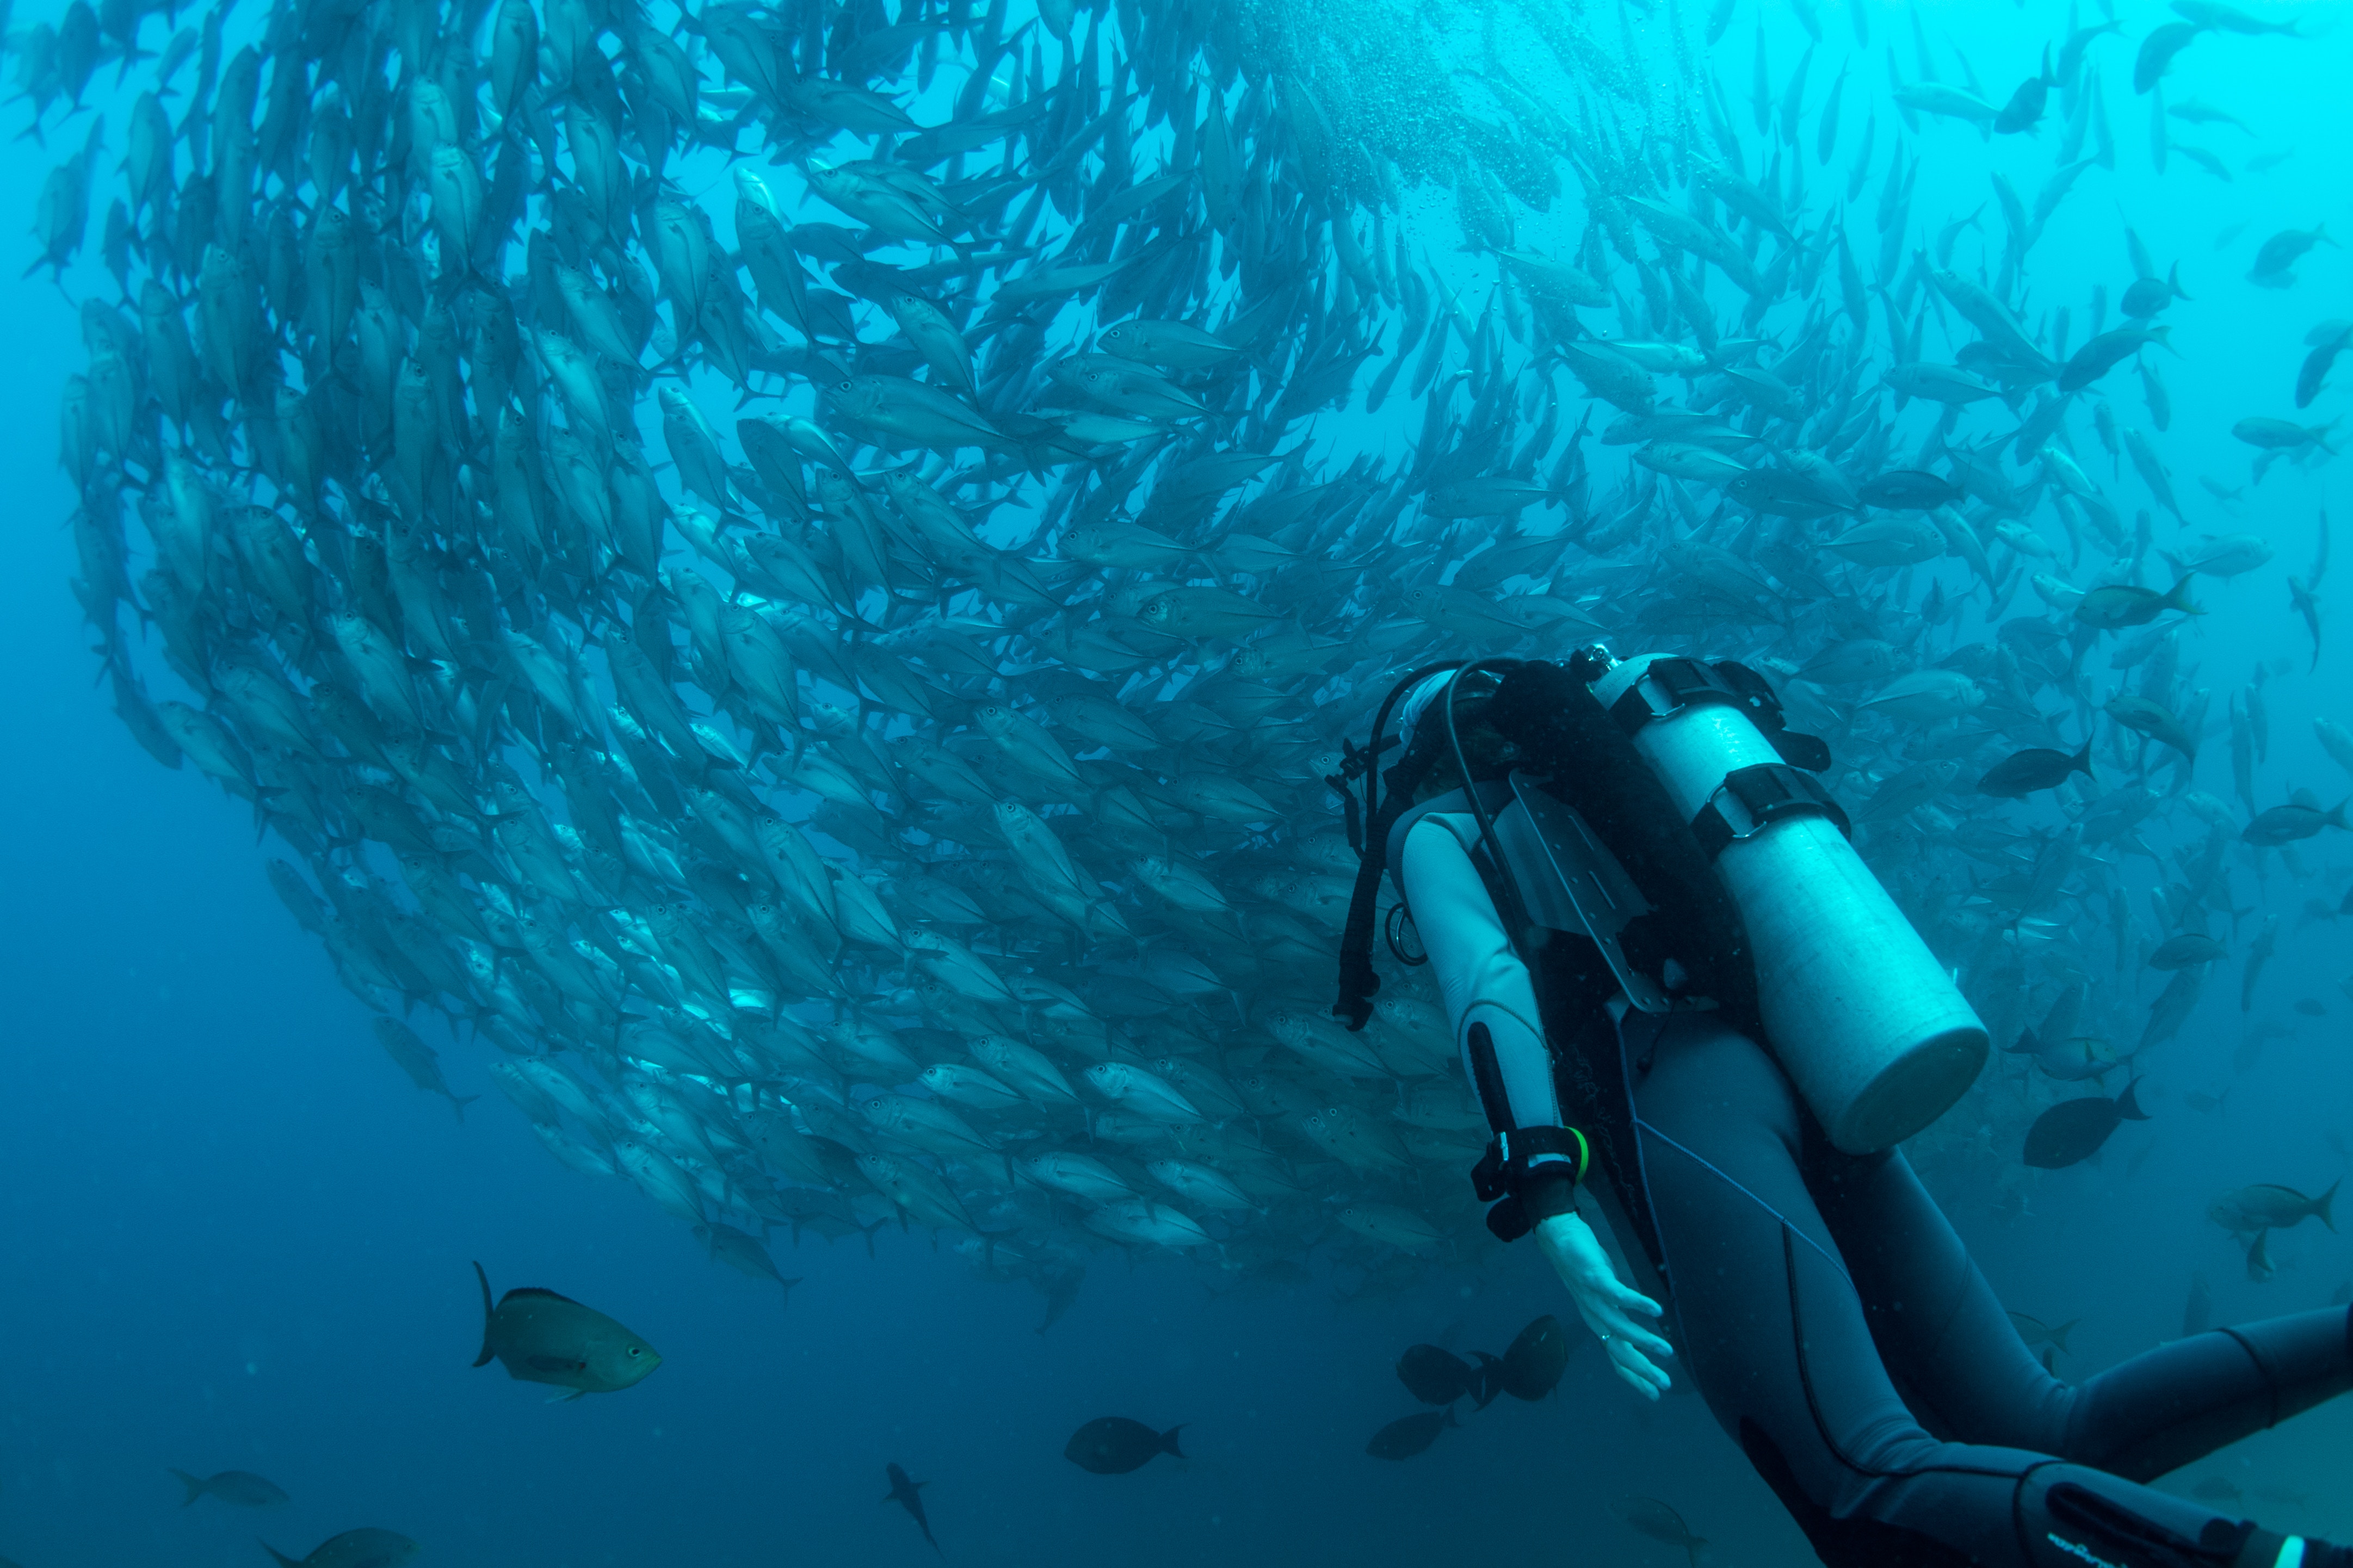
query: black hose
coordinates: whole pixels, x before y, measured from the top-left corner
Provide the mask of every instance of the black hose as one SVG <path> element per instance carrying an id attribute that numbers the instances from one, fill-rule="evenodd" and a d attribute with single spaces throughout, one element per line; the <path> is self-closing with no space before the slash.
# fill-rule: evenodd
<path id="1" fill-rule="evenodd" d="M 1485 847 L 1512 908 L 1504 911 L 1508 938 L 1525 963 L 1530 955 L 1521 951 L 1521 933 L 1530 929 L 1525 901 L 1493 832 L 1493 818 L 1482 800 L 1461 745 L 1454 712 L 1454 697 L 1472 676 L 1486 667 L 1501 670 L 1520 668 L 1526 661 L 1506 658 L 1472 660 L 1462 665 L 1443 690 L 1442 721 L 1465 795 L 1480 826 L 1480 838 L 1473 851 Z"/>
<path id="2" fill-rule="evenodd" d="M 1451 659 L 1417 668 L 1393 686 L 1378 710 L 1368 747 L 1360 754 L 1366 763 L 1365 840 L 1340 950 L 1338 998 L 1332 1011 L 1353 1031 L 1362 1029 L 1371 1016 L 1369 999 L 1378 990 L 1379 979 L 1371 963 L 1379 880 L 1386 869 L 1387 827 L 1378 812 L 1379 757 L 1383 731 L 1399 698 L 1431 675 L 1460 668 L 1464 661 Z"/>

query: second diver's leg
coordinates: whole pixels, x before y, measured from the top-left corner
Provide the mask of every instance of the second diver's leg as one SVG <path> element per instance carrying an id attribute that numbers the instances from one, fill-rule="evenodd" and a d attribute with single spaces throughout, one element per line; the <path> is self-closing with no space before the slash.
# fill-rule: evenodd
<path id="1" fill-rule="evenodd" d="M 1651 1037 L 1657 1020 L 1629 1019 L 1629 1055 L 1648 1059 L 1635 1094 L 1650 1198 L 1669 1264 L 1682 1359 L 1709 1405 L 1832 1568 L 1915 1564 L 1926 1568 L 2081 1568 L 2088 1561 L 2131 1568 L 2236 1568 L 2274 1562 L 2279 1538 L 2126 1480 L 2026 1447 L 1944 1441 L 1924 1430 L 1887 1377 L 1850 1268 L 1803 1179 L 1804 1119 L 1788 1081 L 1755 1043 L 1718 1024 L 1686 1016 Z"/>
<path id="2" fill-rule="evenodd" d="M 1815 1132 L 1810 1140 L 1807 1182 L 1853 1279 L 1881 1354 L 1911 1406 L 1939 1436 L 2043 1451 L 2137 1480 L 2151 1479 L 2353 1388 L 2353 1314 L 2341 1306 L 2279 1317 L 2162 1344 L 2074 1385 L 2060 1381 L 2033 1358 L 1944 1215 L 1899 1152 L 1854 1158 L 1828 1148 Z"/>

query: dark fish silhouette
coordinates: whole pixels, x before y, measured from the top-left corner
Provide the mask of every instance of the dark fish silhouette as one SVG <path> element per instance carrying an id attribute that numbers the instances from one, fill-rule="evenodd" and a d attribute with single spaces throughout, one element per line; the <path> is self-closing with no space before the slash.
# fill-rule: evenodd
<path id="1" fill-rule="evenodd" d="M 2022 82 L 1993 121 L 1993 132 L 2001 134 L 2013 134 L 2031 130 L 2043 117 L 2050 89 L 2061 82 L 2052 73 L 2050 51 L 2046 45 L 2041 73 Z"/>
<path id="2" fill-rule="evenodd" d="M 1628 1497 L 1612 1505 L 1612 1510 L 1633 1531 L 1651 1540 L 1684 1550 L 1689 1563 L 1695 1568 L 1707 1541 L 1693 1533 L 1675 1509 L 1660 1500 L 1644 1497 Z"/>
<path id="3" fill-rule="evenodd" d="M 1074 1432 L 1065 1447 L 1065 1457 L 1082 1468 L 1099 1475 L 1127 1474 L 1143 1467 L 1162 1452 L 1183 1459 L 1177 1440 L 1183 1423 L 1162 1433 L 1142 1423 L 1123 1417 L 1108 1416 L 1090 1422 Z"/>
<path id="4" fill-rule="evenodd" d="M 1482 1381 L 1480 1369 L 1439 1346 L 1425 1343 L 1410 1346 L 1396 1363 L 1396 1373 L 1414 1398 L 1430 1405 L 1448 1405 L 1477 1390 Z"/>
<path id="5" fill-rule="evenodd" d="M 1548 1313 L 1532 1321 L 1515 1338 L 1502 1358 L 1503 1390 L 1519 1399 L 1532 1401 L 1544 1399 L 1556 1385 L 1567 1364 L 1568 1348 L 1565 1332 L 1557 1319 Z"/>
<path id="6" fill-rule="evenodd" d="M 2353 340 L 2353 322 L 2335 319 L 2316 329 L 2305 339 L 2311 350 L 2300 367 L 2295 388 L 2295 405 L 2299 409 L 2308 406 L 2316 395 L 2337 357 Z"/>
<path id="7" fill-rule="evenodd" d="M 2135 1100 L 2134 1089 L 2139 1080 L 2136 1079 L 2114 1100 L 2094 1096 L 2063 1102 L 2045 1110 L 2028 1130 L 2023 1156 L 2026 1164 L 2045 1169 L 2063 1168 L 2079 1163 L 2099 1150 L 2124 1120 L 2147 1120 Z"/>
<path id="8" fill-rule="evenodd" d="M 1458 1426 L 1451 1405 L 1441 1409 L 1422 1412 L 1393 1421 L 1376 1433 L 1365 1448 L 1368 1456 L 1388 1460 L 1400 1460 L 1419 1455 L 1431 1447 L 1442 1431 Z"/>
<path id="9" fill-rule="evenodd" d="M 890 1490 L 881 1501 L 885 1504 L 895 1501 L 902 1506 L 917 1524 L 926 1542 L 934 1546 L 935 1552 L 944 1556 L 929 1528 L 920 1491 L 928 1482 L 913 1480 L 902 1467 L 894 1462 L 885 1466 Z"/>
<path id="10" fill-rule="evenodd" d="M 2315 804 L 2299 801 L 2268 809 L 2255 817 L 2242 833 L 2243 841 L 2261 847 L 2274 847 L 2316 836 L 2324 827 L 2348 828 L 2347 811 L 2353 800 L 2348 800 L 2324 812 Z"/>
<path id="11" fill-rule="evenodd" d="M 417 1557 L 420 1549 L 417 1542 L 394 1531 L 370 1527 L 345 1531 L 326 1540 L 301 1559 L 290 1558 L 262 1542 L 265 1549 L 281 1568 L 394 1568 Z"/>
<path id="12" fill-rule="evenodd" d="M 2147 966 L 2162 971 L 2175 971 L 2212 963 L 2225 955 L 2226 951 L 2220 942 L 2201 932 L 2182 932 L 2169 938 L 2150 952 Z"/>
<path id="13" fill-rule="evenodd" d="M 2073 754 L 2050 748 L 2029 748 L 2021 750 L 1997 764 L 1980 779 L 1978 787 L 1982 795 L 2016 799 L 2036 791 L 2058 786 L 2072 773 L 2081 772 L 2087 779 L 2094 776 L 2089 763 L 2091 742 L 2088 736 L 2083 747 Z"/>
<path id="14" fill-rule="evenodd" d="M 2129 319 L 2141 320 L 2152 317 L 2162 310 L 2177 298 L 2187 300 L 2190 298 L 2181 289 L 2179 279 L 2179 263 L 2176 263 L 2168 277 L 2147 276 L 2139 278 L 2126 289 L 2120 301 L 2120 313 Z"/>
<path id="15" fill-rule="evenodd" d="M 2333 1202 L 2341 1185 L 2341 1180 L 2316 1196 L 2308 1195 L 2294 1188 L 2279 1184 L 2261 1184 L 2238 1189 L 2218 1199 L 2207 1212 L 2211 1220 L 2235 1233 L 2247 1234 L 2273 1228 L 2292 1229 L 2307 1218 L 2317 1218 L 2325 1228 L 2334 1232 Z"/>

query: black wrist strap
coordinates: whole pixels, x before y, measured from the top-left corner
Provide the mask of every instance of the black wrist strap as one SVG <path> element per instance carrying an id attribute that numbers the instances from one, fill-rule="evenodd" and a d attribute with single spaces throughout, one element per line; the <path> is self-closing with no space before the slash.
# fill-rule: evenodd
<path id="1" fill-rule="evenodd" d="M 1572 1127 L 1536 1126 L 1498 1132 L 1471 1173 L 1476 1196 L 1493 1205 L 1486 1215 L 1487 1227 L 1500 1239 L 1509 1243 L 1526 1234 L 1544 1219 L 1573 1209 L 1575 1188 L 1583 1179 L 1590 1161 L 1590 1148 L 1583 1134 Z"/>

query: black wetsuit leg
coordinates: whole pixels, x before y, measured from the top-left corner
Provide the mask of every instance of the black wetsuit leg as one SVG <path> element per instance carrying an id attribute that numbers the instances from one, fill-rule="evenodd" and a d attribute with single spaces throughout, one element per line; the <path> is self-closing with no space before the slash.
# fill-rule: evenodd
<path id="1" fill-rule="evenodd" d="M 2030 1352 L 1957 1235 L 1899 1152 L 1857 1159 L 1829 1148 L 1815 1131 L 1805 1169 L 1806 1182 L 1856 1285 L 1876 1344 L 1908 1406 L 1938 1436 L 2039 1450 L 2135 1480 L 2154 1479 L 2353 1388 L 2353 1316 L 2345 1308 L 2326 1308 L 2222 1329 L 2165 1343 L 2072 1385 L 2052 1376 Z"/>
<path id="2" fill-rule="evenodd" d="M 1782 1073 L 1753 1041 L 1702 1017 L 1628 1020 L 1627 1037 L 1650 1200 L 1672 1276 L 1678 1352 L 1700 1392 L 1832 1568 L 1968 1565 L 1978 1568 L 2198 1568 L 2237 1562 L 2252 1527 L 2096 1468 L 2100 1462 L 2145 1479 L 2344 1389 L 2352 1379 L 2344 1311 L 2311 1314 L 2168 1346 L 2070 1391 L 2034 1364 L 1949 1229 L 1898 1157 L 1852 1161 L 1824 1147 Z M 1934 1435 L 1898 1393 L 1887 1365 L 1895 1363 L 1939 1432 Z"/>

